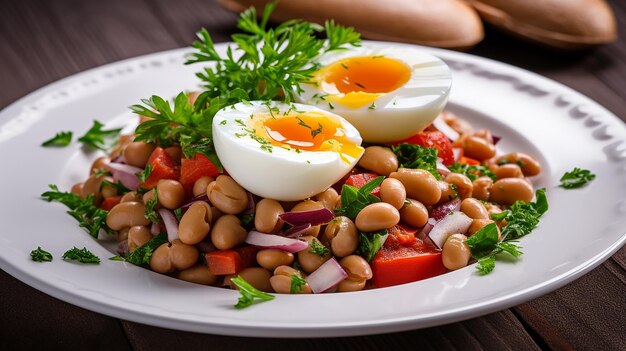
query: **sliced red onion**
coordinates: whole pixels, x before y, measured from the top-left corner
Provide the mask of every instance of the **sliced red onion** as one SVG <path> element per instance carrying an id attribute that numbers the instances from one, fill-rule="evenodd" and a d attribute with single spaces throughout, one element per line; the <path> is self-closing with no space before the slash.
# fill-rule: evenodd
<path id="1" fill-rule="evenodd" d="M 461 200 L 459 198 L 455 198 L 455 199 L 439 205 L 433 208 L 430 213 L 430 217 L 435 219 L 437 221 L 441 220 L 451 212 L 456 211 L 460 209 Z"/>
<path id="2" fill-rule="evenodd" d="M 109 170 L 112 174 L 115 181 L 119 181 L 127 188 L 131 190 L 136 190 L 140 182 L 136 175 L 138 173 L 144 171 L 137 167 L 119 163 L 114 163 L 112 162 L 105 165 L 105 168 Z"/>
<path id="3" fill-rule="evenodd" d="M 161 231 L 160 225 L 157 221 L 157 223 L 152 223 L 151 228 L 150 230 L 152 235 L 154 236 L 158 235 Z"/>
<path id="4" fill-rule="evenodd" d="M 310 287 L 313 293 L 321 293 L 330 289 L 338 284 L 345 279 L 348 275 L 339 264 L 334 257 L 324 263 L 316 270 L 307 277 L 306 280 Z"/>
<path id="5" fill-rule="evenodd" d="M 450 235 L 458 233 L 465 233 L 468 229 L 472 222 L 472 219 L 465 215 L 464 213 L 455 211 L 446 216 L 440 221 L 436 223 L 428 235 L 432 241 L 438 248 L 442 248 L 446 240 Z"/>
<path id="6" fill-rule="evenodd" d="M 116 252 L 121 256 L 126 256 L 128 253 L 128 241 L 126 240 L 122 240 L 124 241 L 119 242 L 117 247 Z"/>
<path id="7" fill-rule="evenodd" d="M 452 147 L 453 154 L 453 158 L 456 163 L 460 158 L 463 150 L 463 149 L 458 147 L 454 147 L 453 149 Z"/>
<path id="8" fill-rule="evenodd" d="M 114 163 L 126 164 L 126 162 L 125 158 L 123 154 L 120 154 L 120 155 L 114 158 L 114 159 L 110 161 Z"/>
<path id="9" fill-rule="evenodd" d="M 254 246 L 262 248 L 269 248 L 278 249 L 292 253 L 299 252 L 308 248 L 308 243 L 304 241 L 271 234 L 267 234 L 256 231 L 250 231 L 245 241 L 247 243 Z"/>
<path id="10" fill-rule="evenodd" d="M 502 139 L 500 136 L 494 135 L 492 133 L 492 142 L 494 146 Z"/>
<path id="11" fill-rule="evenodd" d="M 202 194 L 193 198 L 184 204 L 179 208 L 184 209 L 186 209 L 190 207 L 193 203 L 200 201 L 204 202 L 209 203 L 209 200 L 206 194 Z"/>
<path id="12" fill-rule="evenodd" d="M 162 208 L 158 210 L 159 214 L 163 220 L 166 230 L 169 243 L 177 239 L 178 239 L 178 222 L 175 216 L 171 211 L 167 209 Z"/>
<path id="13" fill-rule="evenodd" d="M 457 132 L 448 125 L 443 119 L 441 114 L 439 114 L 432 123 L 435 128 L 441 132 L 449 139 L 453 142 L 457 140 L 460 136 L 458 132 Z"/>
<path id="14" fill-rule="evenodd" d="M 325 224 L 331 221 L 334 217 L 333 213 L 329 210 L 325 208 L 320 209 L 307 211 L 291 212 L 284 213 L 279 216 L 285 222 L 295 226 L 303 224 L 310 224 L 313 226 L 318 225 Z"/>
<path id="15" fill-rule="evenodd" d="M 290 238 L 295 238 L 313 226 L 309 223 L 308 223 L 300 225 L 291 227 L 283 233 L 283 236 Z"/>
<path id="16" fill-rule="evenodd" d="M 439 158 L 437 158 L 436 166 L 438 173 L 442 175 L 442 177 L 444 177 L 448 175 L 451 171 L 443 164 L 441 159 Z"/>
<path id="17" fill-rule="evenodd" d="M 429 218 L 427 222 L 424 226 L 420 232 L 417 236 L 417 238 L 422 239 L 422 240 L 426 238 L 430 232 L 437 222 L 437 220 L 433 218 Z"/>

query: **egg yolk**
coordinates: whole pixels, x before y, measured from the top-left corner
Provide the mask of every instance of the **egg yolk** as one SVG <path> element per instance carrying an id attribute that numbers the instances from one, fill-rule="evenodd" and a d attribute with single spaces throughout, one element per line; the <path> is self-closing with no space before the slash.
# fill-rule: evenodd
<path id="1" fill-rule="evenodd" d="M 398 60 L 381 56 L 366 56 L 364 57 L 353 57 L 337 61 L 319 70 L 316 75 L 316 80 L 320 85 L 322 90 L 330 94 L 326 99 L 332 102 L 339 102 L 348 107 L 359 108 L 370 104 L 383 94 L 396 90 L 408 82 L 411 76 L 411 71 L 409 66 Z"/>
<path id="2" fill-rule="evenodd" d="M 330 151 L 339 153 L 343 161 L 348 164 L 361 155 L 363 148 L 355 144 L 348 139 L 340 122 L 333 118 L 322 113 L 312 111 L 307 113 L 270 116 L 256 116 L 253 120 L 256 135 L 270 142 L 273 146 L 296 150 L 309 151 Z"/>

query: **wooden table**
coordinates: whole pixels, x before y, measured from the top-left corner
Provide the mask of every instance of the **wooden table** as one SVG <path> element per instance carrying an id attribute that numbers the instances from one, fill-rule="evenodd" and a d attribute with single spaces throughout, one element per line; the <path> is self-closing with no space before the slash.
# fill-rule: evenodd
<path id="1" fill-rule="evenodd" d="M 62 347 L 69 349 L 164 349 L 175 348 L 252 349 L 256 350 L 293 348 L 301 350 L 342 349 L 467 349 L 516 350 L 546 348 L 569 349 L 626 350 L 626 247 L 593 271 L 573 283 L 550 294 L 510 309 L 466 321 L 428 329 L 374 336 L 308 340 L 304 342 L 285 339 L 255 339 L 196 334 L 157 328 L 117 319 L 91 312 L 57 300 L 29 287 L 0 270 L 0 349 L 54 349 Z M 0 109 L 24 95 L 49 83 L 83 70 L 134 56 L 186 46 L 193 40 L 195 31 L 204 25 L 217 41 L 226 41 L 234 29 L 236 15 L 222 9 L 210 0 L 147 1 L 131 0 L 88 1 L 84 0 L 0 1 Z M 470 53 L 514 64 L 561 82 L 591 97 L 626 121 L 626 2 L 613 0 L 612 4 L 618 19 L 621 38 L 617 43 L 587 53 L 573 54 L 555 53 L 512 39 L 488 27 L 486 40 Z"/>

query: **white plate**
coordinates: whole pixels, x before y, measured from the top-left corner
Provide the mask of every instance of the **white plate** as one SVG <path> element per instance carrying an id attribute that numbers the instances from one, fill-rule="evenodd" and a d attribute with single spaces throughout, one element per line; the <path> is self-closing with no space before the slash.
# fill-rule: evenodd
<path id="1" fill-rule="evenodd" d="M 46 203 L 38 198 L 51 182 L 65 189 L 86 178 L 90 161 L 97 155 L 85 155 L 76 143 L 64 149 L 41 148 L 40 143 L 62 130 L 73 130 L 77 136 L 85 132 L 95 118 L 113 125 L 126 124 L 130 116 L 126 107 L 152 94 L 171 96 L 182 90 L 195 88 L 198 83 L 193 73 L 201 67 L 182 65 L 185 48 L 141 57 L 108 65 L 72 76 L 37 91 L 18 101 L 0 113 L 0 160 L 3 169 L 0 187 L 0 267 L 27 284 L 67 302 L 101 313 L 137 322 L 181 330 L 230 335 L 272 337 L 334 336 L 379 333 L 426 327 L 479 316 L 524 302 L 565 285 L 598 265 L 621 247 L 626 239 L 626 129 L 624 123 L 598 104 L 565 86 L 515 67 L 465 54 L 424 48 L 447 61 L 453 69 L 453 88 L 449 108 L 479 126 L 488 127 L 503 138 L 499 146 L 500 151 L 522 150 L 538 156 L 544 166 L 543 173 L 535 181 L 536 186 L 547 188 L 550 209 L 534 233 L 522 239 L 524 255 L 517 263 L 498 262 L 495 270 L 487 276 L 478 276 L 473 266 L 423 281 L 389 288 L 352 293 L 298 296 L 277 296 L 275 300 L 241 310 L 232 308 L 239 294 L 234 291 L 185 283 L 126 263 L 106 260 L 112 254 L 78 227 L 62 205 Z M 589 186 L 575 191 L 557 188 L 559 176 L 576 166 L 592 170 L 598 177 Z M 74 246 L 85 246 L 104 260 L 98 266 L 88 266 L 64 262 L 61 253 Z M 56 256 L 52 263 L 36 263 L 30 260 L 29 252 L 40 245 Z"/>

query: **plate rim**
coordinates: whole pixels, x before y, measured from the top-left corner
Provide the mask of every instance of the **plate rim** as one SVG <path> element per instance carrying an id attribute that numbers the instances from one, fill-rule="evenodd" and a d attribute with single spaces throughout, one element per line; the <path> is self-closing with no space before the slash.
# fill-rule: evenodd
<path id="1" fill-rule="evenodd" d="M 23 270 L 19 269 L 0 256 L 0 268 L 19 280 L 51 296 L 98 313 L 152 325 L 182 330 L 206 333 L 215 332 L 223 335 L 272 337 L 279 334 L 283 337 L 318 337 L 374 334 L 415 329 L 416 318 L 394 318 L 380 322 L 365 321 L 362 325 L 349 324 L 329 326 L 312 331 L 306 326 L 292 326 L 290 331 L 293 335 L 283 333 L 284 327 L 250 326 L 226 325 L 222 323 L 210 324 L 177 320 L 160 317 L 156 319 L 153 315 L 139 311 L 130 311 L 83 296 L 70 293 L 62 288 L 50 285 Z M 454 322 L 487 314 L 516 305 L 557 289 L 586 274 L 620 249 L 626 242 L 626 230 L 619 240 L 594 257 L 551 279 L 498 299 L 476 303 L 476 307 L 432 315 L 421 321 L 418 328 L 422 328 Z M 82 71 L 44 86 L 15 101 L 0 111 L 0 123 L 5 122 L 3 116 L 27 102 L 67 84 L 98 72 L 136 61 L 148 60 L 155 57 L 168 57 L 188 52 L 191 48 L 178 48 L 125 59 Z M 441 54 L 445 56 L 459 57 L 474 62 L 487 62 L 508 71 L 530 75 L 535 79 L 552 84 L 579 99 L 602 109 L 607 118 L 616 120 L 623 123 L 614 113 L 590 98 L 564 84 L 530 71 L 505 63 L 469 54 L 434 48 L 426 48 L 409 44 L 391 43 L 395 45 L 405 45 L 421 48 L 436 55 Z M 363 43 L 390 44 L 386 42 L 371 41 Z M 215 45 L 226 46 L 230 43 L 220 43 Z"/>

